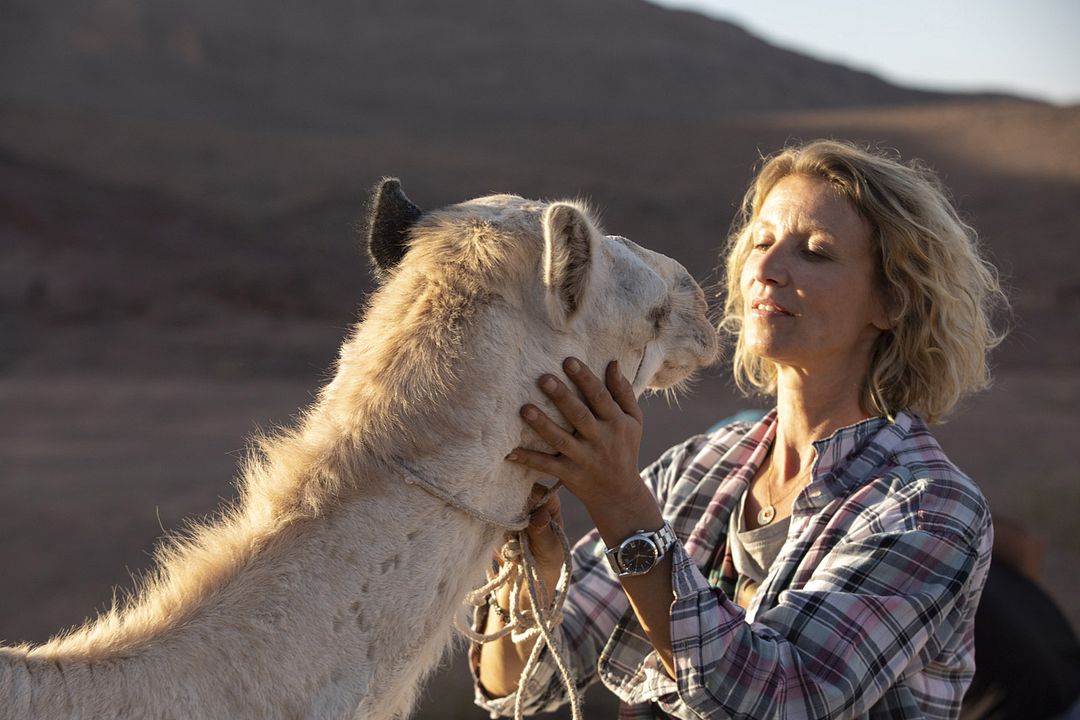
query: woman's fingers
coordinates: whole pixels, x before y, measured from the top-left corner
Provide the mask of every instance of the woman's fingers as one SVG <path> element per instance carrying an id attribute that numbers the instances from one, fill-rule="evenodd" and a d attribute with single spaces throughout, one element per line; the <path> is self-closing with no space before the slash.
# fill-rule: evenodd
<path id="1" fill-rule="evenodd" d="M 554 523 L 562 525 L 558 493 L 553 493 L 541 504 L 541 500 L 551 488 L 536 482 L 531 490 L 529 505 L 531 509 L 529 525 L 527 532 L 534 555 L 549 574 L 563 563 L 561 544 L 550 526 Z"/>
<path id="2" fill-rule="evenodd" d="M 578 456 L 579 441 L 572 434 L 556 424 L 542 411 L 534 405 L 528 404 L 521 409 L 521 414 L 526 423 L 558 454 L 565 455 L 573 458 Z M 589 420 L 582 419 L 576 413 L 574 418 L 569 417 L 565 418 L 573 423 L 577 420 L 583 425 L 587 425 L 589 421 L 596 423 L 595 419 L 581 403 L 574 400 L 580 408 L 589 414 Z M 555 402 L 564 416 L 569 411 L 563 408 L 569 405 L 564 399 L 563 403 Z M 558 382 L 562 395 L 566 395 L 565 386 Z M 542 378 L 541 386 L 548 384 Z"/>
<path id="3" fill-rule="evenodd" d="M 545 374 L 539 379 L 539 387 L 551 400 L 562 416 L 574 429 L 577 433 L 585 437 L 594 437 L 597 425 L 597 419 L 590 407 L 580 400 L 563 382 L 553 375 Z"/>
<path id="4" fill-rule="evenodd" d="M 584 399 L 580 399 L 569 387 L 553 375 L 545 374 L 539 380 L 539 387 L 551 400 L 565 420 L 584 438 L 595 439 L 600 433 L 600 421 L 611 421 L 624 413 L 619 404 L 613 398 L 607 386 L 582 363 L 571 356 L 564 363 L 564 369 Z M 522 410 L 526 421 L 558 452 L 565 454 L 572 449 L 573 436 L 563 431 L 534 406 L 528 405 Z"/>
<path id="5" fill-rule="evenodd" d="M 554 422 L 537 405 L 527 404 L 520 409 L 523 419 L 551 449 L 552 453 L 516 448 L 505 458 L 564 481 L 575 495 L 585 488 L 582 483 L 621 467 L 626 456 L 636 463 L 637 444 L 640 438 L 642 415 L 631 386 L 622 376 L 615 361 L 608 365 L 603 383 L 582 363 L 574 358 L 567 358 L 564 367 L 575 386 L 587 400 L 581 401 L 574 390 L 554 376 L 546 374 L 540 378 L 539 385 L 563 417 L 575 430 L 569 431 Z"/>
<path id="6" fill-rule="evenodd" d="M 643 414 L 634 392 L 632 385 L 621 372 L 617 360 L 612 360 L 606 368 L 606 386 L 613 400 L 623 412 L 635 418 L 639 423 L 643 421 Z"/>
<path id="7" fill-rule="evenodd" d="M 513 450 L 506 456 L 507 460 L 519 463 L 547 475 L 563 478 L 569 466 L 567 460 L 562 457 L 518 447 Z"/>
<path id="8" fill-rule="evenodd" d="M 546 493 L 548 492 L 549 488 L 543 484 L 538 482 L 534 482 L 530 490 L 528 505 L 530 508 L 534 509 Z"/>
<path id="9" fill-rule="evenodd" d="M 538 483 L 533 483 L 528 504 L 530 519 L 530 526 L 538 528 L 544 528 L 552 522 L 561 524 L 559 496 L 557 492 L 551 492 L 551 487 Z M 550 496 L 545 498 L 550 492 Z"/>
<path id="10" fill-rule="evenodd" d="M 616 418 L 621 412 L 619 405 L 615 402 L 609 390 L 601 380 L 594 375 L 586 365 L 573 357 L 568 357 L 562 366 L 588 404 L 595 416 L 603 420 L 610 420 Z"/>

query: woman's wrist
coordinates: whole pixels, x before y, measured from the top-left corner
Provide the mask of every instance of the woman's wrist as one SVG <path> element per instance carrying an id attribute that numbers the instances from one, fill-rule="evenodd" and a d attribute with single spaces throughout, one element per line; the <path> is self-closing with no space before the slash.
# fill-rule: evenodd
<path id="1" fill-rule="evenodd" d="M 489 615 L 494 613 L 504 624 L 509 624 L 512 618 L 510 609 L 512 590 L 510 584 L 504 584 L 493 590 L 488 596 Z M 560 562 L 558 567 L 552 568 L 539 567 L 541 585 L 537 587 L 537 591 L 542 593 L 541 597 L 550 600 L 561 575 L 562 566 Z M 523 583 L 520 593 L 516 601 L 516 605 L 519 611 L 529 612 L 533 609 L 527 586 Z"/>
<path id="2" fill-rule="evenodd" d="M 489 611 L 495 613 L 504 626 L 510 624 L 511 620 L 511 616 L 509 610 L 503 606 L 496 591 L 492 591 L 488 596 L 488 601 Z"/>
<path id="3" fill-rule="evenodd" d="M 663 517 L 656 499 L 639 477 L 636 483 L 625 483 L 618 497 L 607 497 L 597 501 L 586 507 L 603 541 L 610 547 L 620 542 L 633 533 L 641 530 L 650 531 L 660 528 L 663 524 Z"/>

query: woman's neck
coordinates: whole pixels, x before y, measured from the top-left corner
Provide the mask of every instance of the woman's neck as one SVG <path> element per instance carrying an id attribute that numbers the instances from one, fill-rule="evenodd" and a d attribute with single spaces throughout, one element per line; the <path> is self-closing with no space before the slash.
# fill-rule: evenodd
<path id="1" fill-rule="evenodd" d="M 791 478 L 808 471 L 816 458 L 812 443 L 830 436 L 838 429 L 860 421 L 869 417 L 861 406 L 862 374 L 834 374 L 830 377 L 817 377 L 793 368 L 779 367 L 777 379 L 777 427 L 772 456 L 772 462 L 782 477 Z"/>

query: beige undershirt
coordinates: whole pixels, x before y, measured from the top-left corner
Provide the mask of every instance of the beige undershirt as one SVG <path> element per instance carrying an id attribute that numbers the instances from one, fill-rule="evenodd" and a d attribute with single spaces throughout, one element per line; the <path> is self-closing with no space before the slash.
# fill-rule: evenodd
<path id="1" fill-rule="evenodd" d="M 789 516 L 752 530 L 746 529 L 745 516 L 746 491 L 743 495 L 737 509 L 731 514 L 728 533 L 729 543 L 735 569 L 738 573 L 739 579 L 736 589 L 736 602 L 744 609 L 748 608 L 757 588 L 767 577 L 768 571 L 778 555 L 786 539 L 790 521 Z"/>

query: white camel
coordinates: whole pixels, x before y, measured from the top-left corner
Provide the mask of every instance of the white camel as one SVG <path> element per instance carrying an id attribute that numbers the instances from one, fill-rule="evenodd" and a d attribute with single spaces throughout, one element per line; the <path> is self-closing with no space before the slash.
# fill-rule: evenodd
<path id="1" fill-rule="evenodd" d="M 573 202 L 542 203 L 500 194 L 425 213 L 405 198 L 396 180 L 388 179 L 375 189 L 368 246 L 381 280 L 363 319 L 341 349 L 335 375 L 294 429 L 261 440 L 243 472 L 241 497 L 216 519 L 161 547 L 153 571 L 130 598 L 84 627 L 36 647 L 0 647 L 0 718 L 358 718 L 384 720 L 408 717 L 424 677 L 439 661 L 452 639 L 452 620 L 467 592 L 478 583 L 503 532 L 420 490 L 414 479 L 426 479 L 471 508 L 507 520 L 523 513 L 536 474 L 503 458 L 516 445 L 544 447 L 517 417 L 524 402 L 548 405 L 534 381 L 573 354 L 599 373 L 614 358 L 632 377 L 635 391 L 673 386 L 713 360 L 717 343 L 701 289 L 677 262 L 618 237 L 602 235 L 586 209 Z"/>

